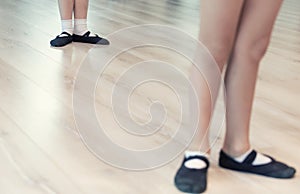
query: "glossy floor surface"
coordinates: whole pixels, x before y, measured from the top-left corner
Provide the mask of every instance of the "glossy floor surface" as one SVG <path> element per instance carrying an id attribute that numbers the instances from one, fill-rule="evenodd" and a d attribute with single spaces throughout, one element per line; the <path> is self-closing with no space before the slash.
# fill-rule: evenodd
<path id="1" fill-rule="evenodd" d="M 72 102 L 72 96 L 78 70 L 85 58 L 95 47 L 106 53 L 106 47 L 75 43 L 62 48 L 56 49 L 49 47 L 49 41 L 59 33 L 60 27 L 57 1 L 49 0 L 0 0 L 0 7 L 0 194 L 40 194 L 44 193 L 75 194 L 79 193 L 94 194 L 172 194 L 179 193 L 173 185 L 173 177 L 183 158 L 179 157 L 161 168 L 139 172 L 121 170 L 103 162 L 90 152 L 81 140 L 75 125 Z M 285 0 L 275 27 L 270 47 L 261 65 L 258 82 L 251 126 L 251 138 L 253 147 L 261 152 L 269 154 L 286 162 L 300 170 L 300 157 L 299 153 L 300 137 L 300 2 L 296 0 Z M 199 30 L 199 0 L 90 0 L 89 26 L 92 31 L 106 36 L 126 27 L 142 24 L 161 24 L 175 27 L 184 31 L 196 38 Z M 115 59 L 101 78 L 104 84 L 98 86 L 96 91 L 98 116 L 108 130 L 107 134 L 120 144 L 129 148 L 137 148 L 148 149 L 169 139 L 168 135 L 157 135 L 146 141 L 131 137 L 120 132 L 119 127 L 113 120 L 109 95 L 116 80 L 129 66 L 143 60 L 164 59 L 186 72 L 185 60 L 160 48 L 137 48 Z M 296 194 L 300 192 L 300 178 L 298 174 L 292 180 L 278 180 L 228 171 L 221 169 L 217 166 L 218 152 L 221 148 L 223 135 L 211 134 L 216 141 L 213 148 L 211 159 L 212 166 L 209 172 L 209 181 L 207 193 L 279 194 L 283 193 Z M 139 89 L 142 95 L 133 95 L 133 100 L 140 103 L 132 105 L 136 120 L 150 118 L 146 108 L 140 105 L 147 105 L 149 96 L 160 97 L 170 106 L 172 119 L 166 121 L 171 131 L 176 125 L 176 97 L 165 98 L 170 93 L 161 87 L 155 95 L 147 90 L 146 86 Z M 129 41 L 135 37 L 128 37 Z"/>

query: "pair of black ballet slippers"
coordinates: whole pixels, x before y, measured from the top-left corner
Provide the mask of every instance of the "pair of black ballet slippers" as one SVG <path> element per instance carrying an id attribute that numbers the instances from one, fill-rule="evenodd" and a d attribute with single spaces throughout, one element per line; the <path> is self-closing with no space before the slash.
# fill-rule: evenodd
<path id="1" fill-rule="evenodd" d="M 66 32 L 63 32 L 54 39 L 50 41 L 50 45 L 54 47 L 61 47 L 66 45 L 72 42 L 77 42 L 93 44 L 108 45 L 109 45 L 109 41 L 107 39 L 100 37 L 97 35 L 90 36 L 90 30 L 83 35 L 78 35 L 74 34 L 72 35 Z"/>
<path id="2" fill-rule="evenodd" d="M 294 177 L 296 170 L 293 168 L 281 162 L 277 161 L 273 158 L 269 156 L 265 155 L 271 159 L 271 162 L 266 164 L 260 165 L 252 165 L 255 159 L 257 154 L 257 152 L 253 150 L 246 158 L 243 162 L 240 163 L 236 161 L 231 157 L 222 151 L 220 153 L 219 162 L 219 166 L 226 169 L 248 173 L 250 173 L 269 177 L 276 178 L 286 179 Z M 209 166 L 209 162 L 207 158 L 203 156 L 191 156 L 193 157 L 184 158 L 183 162 L 181 166 L 177 172 L 175 178 L 175 186 L 181 191 L 187 193 L 202 193 L 206 190 L 207 184 L 207 174 Z M 203 161 L 206 163 L 206 167 L 201 169 L 193 169 L 185 167 L 186 162 L 194 159 L 198 159 Z"/>

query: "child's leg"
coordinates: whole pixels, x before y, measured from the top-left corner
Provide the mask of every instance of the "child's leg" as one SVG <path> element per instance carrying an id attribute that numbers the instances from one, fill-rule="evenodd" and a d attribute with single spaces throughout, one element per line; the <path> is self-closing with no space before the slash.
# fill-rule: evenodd
<path id="1" fill-rule="evenodd" d="M 62 33 L 59 35 L 54 39 L 50 41 L 51 46 L 58 47 L 64 46 L 72 42 L 73 38 L 72 39 L 73 29 L 72 17 L 74 5 L 74 0 L 58 0 L 59 4 L 59 8 L 61 19 L 61 23 Z"/>
<path id="2" fill-rule="evenodd" d="M 59 8 L 61 19 L 62 20 L 72 20 L 72 16 L 74 7 L 74 0 L 58 0 L 59 4 Z"/>
<path id="3" fill-rule="evenodd" d="M 295 174 L 295 169 L 281 162 L 279 162 L 265 155 L 256 152 L 250 149 L 249 132 L 250 118 L 259 64 L 267 49 L 275 20 L 282 2 L 282 0 L 246 0 L 238 32 L 236 41 L 231 58 L 227 69 L 225 81 L 227 98 L 227 131 L 224 144 L 223 149 L 220 153 L 219 164 L 220 166 L 228 169 L 252 173 L 277 178 L 292 178 Z"/>
<path id="4" fill-rule="evenodd" d="M 76 42 L 88 43 L 93 44 L 97 44 L 108 45 L 109 43 L 109 41 L 95 34 L 91 34 L 87 26 L 87 16 L 89 0 L 75 0 L 74 11 L 74 19 L 75 17 L 74 24 L 74 30 L 73 41 Z"/>
<path id="5" fill-rule="evenodd" d="M 207 134 L 214 102 L 211 102 L 210 92 L 205 80 L 194 71 L 192 71 L 191 79 L 199 96 L 200 110 L 200 115 L 199 122 L 200 120 L 199 133 L 195 141 L 198 141 L 198 145 L 192 147 L 199 153 L 190 151 L 186 152 L 184 160 L 175 177 L 175 184 L 178 189 L 184 192 L 191 193 L 200 193 L 206 190 L 207 180 L 207 171 L 209 164 L 206 153 L 209 153 L 210 147 Z M 200 39 L 210 51 L 216 60 L 221 70 L 228 59 L 235 38 L 235 34 L 238 24 L 240 14 L 244 0 L 202 0 L 201 13 Z"/>
<path id="6" fill-rule="evenodd" d="M 74 15 L 75 19 L 87 19 L 87 15 L 88 9 L 89 0 L 75 0 L 74 11 Z"/>
<path id="7" fill-rule="evenodd" d="M 61 19 L 62 32 L 66 32 L 70 34 L 71 36 L 73 33 L 73 24 L 72 19 L 74 4 L 74 0 L 59 0 L 59 8 Z"/>
<path id="8" fill-rule="evenodd" d="M 202 43 L 207 47 L 219 65 L 221 70 L 227 61 L 231 52 L 232 47 L 235 37 L 240 15 L 244 0 L 230 0 L 226 1 L 220 0 L 203 0 L 201 5 L 201 9 L 200 13 L 201 21 L 199 38 Z M 211 98 L 207 84 L 199 74 L 192 73 L 192 79 L 196 87 L 199 96 L 200 110 L 200 118 L 199 134 L 195 141 L 201 142 L 200 151 L 203 152 L 209 152 L 210 148 L 208 137 L 208 128 L 213 107 L 213 102 L 211 102 Z"/>
<path id="9" fill-rule="evenodd" d="M 227 131 L 223 149 L 227 153 L 232 156 L 238 156 L 250 149 L 249 136 L 249 128 L 251 109 L 252 105 L 259 62 L 264 55 L 269 43 L 273 25 L 282 2 L 282 0 L 246 0 L 240 25 L 238 31 L 236 42 L 233 51 L 227 70 L 225 79 L 227 100 Z"/>
<path id="10" fill-rule="evenodd" d="M 88 5 L 89 1 L 87 0 L 75 0 L 74 12 L 74 16 L 75 20 L 74 21 L 74 34 L 79 35 L 84 35 L 87 31 L 88 33 L 87 23 L 87 19 Z"/>

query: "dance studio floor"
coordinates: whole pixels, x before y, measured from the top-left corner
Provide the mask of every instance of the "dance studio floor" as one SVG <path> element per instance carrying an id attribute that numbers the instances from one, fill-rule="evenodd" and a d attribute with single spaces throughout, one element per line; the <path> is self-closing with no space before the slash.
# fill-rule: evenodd
<path id="1" fill-rule="evenodd" d="M 178 157 L 160 168 L 144 171 L 129 171 L 116 168 L 101 161 L 87 148 L 81 139 L 75 124 L 72 101 L 74 88 L 79 68 L 91 51 L 105 52 L 109 47 L 74 43 L 62 48 L 51 48 L 48 42 L 60 32 L 59 14 L 56 0 L 0 0 L 0 194 L 137 194 L 174 194 L 179 193 L 173 185 L 173 177 L 183 157 Z M 285 0 L 277 21 L 269 49 L 261 64 L 251 125 L 251 138 L 253 147 L 261 152 L 269 154 L 286 162 L 300 170 L 300 56 L 300 0 Z M 196 39 L 199 28 L 199 0 L 90 0 L 89 25 L 92 31 L 105 36 L 127 27 L 143 24 L 158 24 L 171 26 L 183 30 Z M 159 48 L 137 48 L 117 58 L 100 78 L 103 82 L 96 88 L 97 114 L 105 127 L 109 136 L 125 147 L 148 149 L 157 144 L 161 144 L 170 137 L 158 135 L 146 141 L 129 137 L 120 132 L 120 128 L 113 120 L 109 94 L 118 77 L 131 64 L 150 59 L 164 59 L 174 64 L 183 71 L 187 71 L 186 60 L 174 60 L 181 57 Z M 222 145 L 223 131 L 219 133 L 212 133 L 212 138 L 216 140 L 212 150 L 208 189 L 206 193 L 215 194 L 230 194 L 234 193 L 253 194 L 298 194 L 300 190 L 300 178 L 299 173 L 292 180 L 279 180 L 223 170 L 217 164 L 219 151 Z M 148 118 L 147 97 L 155 95 L 165 98 L 167 91 L 162 90 L 157 94 L 147 93 L 147 86 L 139 90 L 140 94 L 134 96 L 134 101 L 139 102 L 132 107 L 136 120 Z M 177 115 L 174 96 L 171 100 L 164 98 L 172 111 L 171 117 Z M 176 124 L 170 118 L 167 122 L 171 131 Z M 128 37 L 128 42 L 135 37 Z"/>

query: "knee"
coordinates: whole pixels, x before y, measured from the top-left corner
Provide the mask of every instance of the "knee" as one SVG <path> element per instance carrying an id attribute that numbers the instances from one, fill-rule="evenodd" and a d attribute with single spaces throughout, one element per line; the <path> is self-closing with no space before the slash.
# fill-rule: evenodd
<path id="1" fill-rule="evenodd" d="M 234 50 L 235 53 L 234 56 L 239 56 L 247 60 L 251 63 L 256 64 L 258 64 L 264 56 L 267 50 L 269 43 L 270 39 L 269 36 L 265 36 L 267 37 L 262 37 L 253 41 L 238 42 Z"/>
<path id="2" fill-rule="evenodd" d="M 226 43 L 223 44 L 222 42 L 213 42 L 215 43 L 206 44 L 207 47 L 210 52 L 214 58 L 217 64 L 219 65 L 220 69 L 222 69 L 224 65 L 225 64 L 226 64 L 229 57 L 230 50 L 228 44 Z"/>

